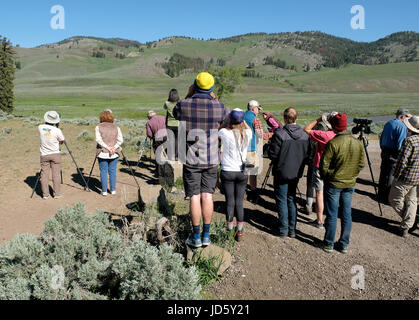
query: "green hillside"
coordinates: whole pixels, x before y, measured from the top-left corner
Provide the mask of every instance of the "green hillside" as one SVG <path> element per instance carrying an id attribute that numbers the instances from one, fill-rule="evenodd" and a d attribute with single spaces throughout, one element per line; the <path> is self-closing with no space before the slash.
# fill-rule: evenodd
<path id="1" fill-rule="evenodd" d="M 289 105 L 298 106 L 302 113 L 310 114 L 317 109 L 338 109 L 354 114 L 389 114 L 399 105 L 408 106 L 412 109 L 419 108 L 419 41 L 418 34 L 410 32 L 398 33 L 372 43 L 360 43 L 315 32 L 275 34 L 250 34 L 224 39 L 206 41 L 182 37 L 172 37 L 144 44 L 124 39 L 105 39 L 89 37 L 75 37 L 53 44 L 49 44 L 34 48 L 16 48 L 18 60 L 21 64 L 21 69 L 17 70 L 15 84 L 16 104 L 15 113 L 23 115 L 37 115 L 47 109 L 54 107 L 68 117 L 94 116 L 105 107 L 117 109 L 120 117 L 140 118 L 144 116 L 146 110 L 153 108 L 159 111 L 172 87 L 176 88 L 184 95 L 195 74 L 211 65 L 216 68 L 226 65 L 240 68 L 254 77 L 243 77 L 243 82 L 234 95 L 224 100 L 231 107 L 244 107 L 249 99 L 257 99 L 268 108 L 275 111 Z M 174 68 L 177 73 L 168 72 Z"/>

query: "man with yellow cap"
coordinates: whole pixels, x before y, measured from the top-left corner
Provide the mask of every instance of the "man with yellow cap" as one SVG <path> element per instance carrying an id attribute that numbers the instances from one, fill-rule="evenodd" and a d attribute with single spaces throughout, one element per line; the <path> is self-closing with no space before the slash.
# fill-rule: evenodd
<path id="1" fill-rule="evenodd" d="M 190 197 L 190 209 L 193 228 L 193 234 L 185 241 L 189 246 L 198 247 L 210 245 L 210 228 L 213 212 L 213 195 L 217 181 L 219 160 L 218 147 L 218 129 L 228 114 L 224 104 L 216 99 L 213 90 L 215 82 L 213 76 L 205 71 L 198 74 L 185 99 L 179 101 L 173 111 L 174 117 L 179 121 L 178 146 L 178 158 L 183 164 L 183 179 L 186 197 Z M 204 227 L 201 240 L 201 234 L 200 230 L 201 218 L 203 218 Z"/>

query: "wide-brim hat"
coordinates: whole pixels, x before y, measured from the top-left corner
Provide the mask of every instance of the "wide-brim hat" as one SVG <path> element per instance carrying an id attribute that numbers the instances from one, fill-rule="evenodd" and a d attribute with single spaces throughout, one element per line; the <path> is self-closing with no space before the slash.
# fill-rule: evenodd
<path id="1" fill-rule="evenodd" d="M 49 111 L 45 113 L 44 118 L 45 122 L 52 124 L 56 124 L 60 122 L 60 115 L 55 111 Z"/>
<path id="2" fill-rule="evenodd" d="M 331 119 L 339 113 L 337 112 L 332 112 L 330 113 L 324 113 L 321 118 L 322 118 L 322 120 L 329 130 L 332 130 L 332 126 L 330 122 L 330 118 Z"/>
<path id="3" fill-rule="evenodd" d="M 419 133 L 419 117 L 417 116 L 412 116 L 412 117 L 404 119 L 404 123 L 407 127 L 410 130 L 415 133 Z"/>

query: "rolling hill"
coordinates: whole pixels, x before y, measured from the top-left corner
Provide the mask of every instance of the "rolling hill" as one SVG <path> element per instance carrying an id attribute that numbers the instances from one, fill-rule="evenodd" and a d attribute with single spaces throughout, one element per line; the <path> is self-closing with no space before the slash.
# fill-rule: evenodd
<path id="1" fill-rule="evenodd" d="M 127 117 L 143 116 L 144 109 L 160 107 L 170 88 L 175 87 L 185 92 L 197 71 L 205 69 L 211 65 L 215 68 L 226 66 L 241 68 L 244 76 L 243 82 L 234 95 L 225 99 L 228 104 L 242 107 L 250 98 L 257 98 L 270 104 L 272 109 L 288 105 L 304 106 L 357 107 L 391 108 L 401 104 L 413 107 L 419 105 L 419 34 L 412 32 L 400 32 L 371 43 L 362 43 L 317 32 L 295 32 L 274 34 L 256 33 L 221 39 L 202 40 L 183 37 L 171 37 L 144 44 L 134 41 L 116 38 L 108 39 L 92 37 L 77 36 L 52 44 L 47 44 L 34 48 L 16 48 L 17 59 L 21 64 L 21 69 L 17 70 L 15 87 L 17 113 L 31 114 L 50 106 L 70 106 L 82 108 L 74 114 L 78 116 L 92 113 L 106 105 L 120 106 Z M 379 99 L 370 99 L 374 95 L 379 95 Z M 142 111 L 135 115 L 135 110 Z"/>

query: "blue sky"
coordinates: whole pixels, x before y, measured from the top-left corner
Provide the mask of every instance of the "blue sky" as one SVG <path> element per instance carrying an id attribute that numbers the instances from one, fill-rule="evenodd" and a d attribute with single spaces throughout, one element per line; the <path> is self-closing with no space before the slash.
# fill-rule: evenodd
<path id="1" fill-rule="evenodd" d="M 106 37 L 119 37 L 143 42 L 157 40 L 164 37 L 175 35 L 181 35 L 204 39 L 225 37 L 252 32 L 264 32 L 271 33 L 315 30 L 359 41 L 373 41 L 398 31 L 419 31 L 419 1 L 415 0 L 294 0 L 215 0 L 209 1 L 187 0 L 168 1 L 156 0 L 100 0 L 55 0 L 51 1 L 37 0 L 26 1 L 14 0 L 1 4 L 0 35 L 5 36 L 11 40 L 14 45 L 18 44 L 24 47 L 33 47 L 42 44 L 56 42 L 75 35 Z M 352 15 L 350 11 L 353 5 L 362 5 L 365 9 L 366 30 L 352 30 L 351 25 Z M 53 5 L 62 5 L 65 10 L 65 30 L 53 30 L 50 26 L 50 20 L 54 15 L 50 11 Z"/>

